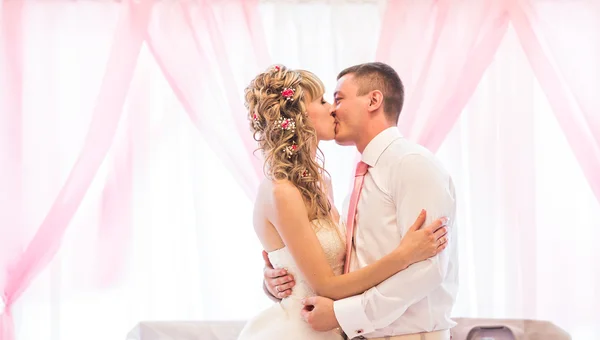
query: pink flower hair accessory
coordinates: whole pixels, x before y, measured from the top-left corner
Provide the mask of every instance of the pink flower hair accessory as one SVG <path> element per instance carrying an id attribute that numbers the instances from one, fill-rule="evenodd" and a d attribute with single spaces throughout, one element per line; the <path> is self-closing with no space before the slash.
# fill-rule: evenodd
<path id="1" fill-rule="evenodd" d="M 260 129 L 261 127 L 259 119 L 257 113 L 253 113 L 252 119 L 252 123 L 255 129 Z"/>
<path id="2" fill-rule="evenodd" d="M 293 96 L 295 93 L 295 89 L 293 88 L 284 88 L 281 93 L 281 94 L 285 99 L 289 101 L 293 101 Z"/>
<path id="3" fill-rule="evenodd" d="M 279 117 L 279 118 L 276 123 L 282 130 L 290 130 L 293 132 L 295 132 L 295 127 L 296 127 L 295 123 L 291 118 L 287 118 Z"/>
<path id="4" fill-rule="evenodd" d="M 289 159 L 296 153 L 298 149 L 298 145 L 294 142 L 292 142 L 292 145 L 290 145 L 286 146 L 283 150 L 284 153 L 286 153 L 288 159 Z"/>

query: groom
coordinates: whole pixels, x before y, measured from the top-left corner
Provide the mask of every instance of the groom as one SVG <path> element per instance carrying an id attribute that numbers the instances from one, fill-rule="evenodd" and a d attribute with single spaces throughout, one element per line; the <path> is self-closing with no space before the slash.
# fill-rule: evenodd
<path id="1" fill-rule="evenodd" d="M 375 62 L 351 66 L 340 73 L 334 95 L 333 115 L 336 119 L 336 142 L 341 145 L 355 145 L 361 155 L 361 161 L 357 166 L 354 189 L 343 210 L 342 217 L 346 223 L 348 245 L 345 272 L 369 265 L 394 250 L 422 208 L 428 212 L 426 224 L 442 216 L 449 217 L 449 248 L 432 258 L 415 264 L 362 294 L 336 301 L 317 296 L 305 299 L 302 313 L 305 320 L 316 331 L 327 331 L 340 327 L 349 339 L 449 340 L 450 330 L 455 324 L 450 317 L 458 288 L 458 275 L 456 243 L 456 229 L 453 225 L 456 209 L 454 186 L 450 177 L 433 154 L 424 148 L 403 138 L 396 127 L 404 99 L 403 85 L 397 73 L 388 65 Z M 294 284 L 294 279 L 283 270 L 271 269 L 266 258 L 267 266 L 265 273 L 265 289 L 271 295 L 280 298 L 288 296 Z"/>

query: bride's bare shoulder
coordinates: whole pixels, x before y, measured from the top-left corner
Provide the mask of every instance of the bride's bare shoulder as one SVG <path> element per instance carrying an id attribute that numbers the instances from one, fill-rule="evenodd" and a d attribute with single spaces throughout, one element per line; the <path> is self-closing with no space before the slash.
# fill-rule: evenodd
<path id="1" fill-rule="evenodd" d="M 303 204 L 303 199 L 300 190 L 291 182 L 287 180 L 264 180 L 260 185 L 258 195 L 255 203 L 270 211 L 274 209 L 279 210 L 284 206 L 288 204 Z"/>
<path id="2" fill-rule="evenodd" d="M 287 180 L 270 180 L 266 179 L 261 182 L 259 189 L 259 195 L 263 196 L 266 199 L 277 199 L 283 197 L 300 195 L 300 191 L 298 189 L 291 181 Z"/>

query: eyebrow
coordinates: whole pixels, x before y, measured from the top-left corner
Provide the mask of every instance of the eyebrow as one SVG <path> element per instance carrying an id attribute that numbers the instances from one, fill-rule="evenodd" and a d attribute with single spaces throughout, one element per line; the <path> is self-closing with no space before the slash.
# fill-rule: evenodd
<path id="1" fill-rule="evenodd" d="M 334 99 L 338 94 L 342 94 L 342 92 L 341 91 L 335 91 L 333 95 Z"/>

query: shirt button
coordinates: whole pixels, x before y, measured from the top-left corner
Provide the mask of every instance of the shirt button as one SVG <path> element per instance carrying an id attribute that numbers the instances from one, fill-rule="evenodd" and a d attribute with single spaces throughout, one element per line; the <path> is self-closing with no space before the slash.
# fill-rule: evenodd
<path id="1" fill-rule="evenodd" d="M 356 330 L 357 335 L 358 334 L 362 334 L 364 330 L 362 329 L 358 329 L 360 330 Z"/>

